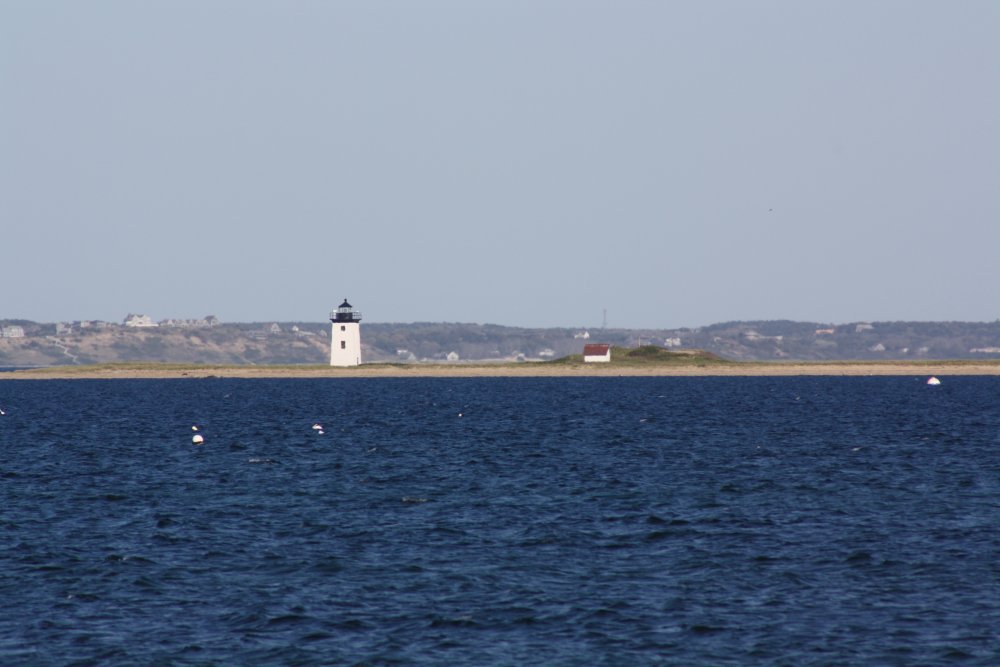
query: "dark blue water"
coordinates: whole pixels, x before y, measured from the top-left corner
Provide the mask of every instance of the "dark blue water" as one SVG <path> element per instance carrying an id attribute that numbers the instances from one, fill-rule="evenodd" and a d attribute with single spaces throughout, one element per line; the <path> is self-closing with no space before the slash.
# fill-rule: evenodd
<path id="1" fill-rule="evenodd" d="M 231 664 L 879 665 L 1000 664 L 1000 378 L 945 378 L 942 387 L 927 387 L 921 378 L 618 378 L 610 379 L 541 379 L 0 381 L 0 609 L 0 664 L 190 665 Z M 200 426 L 206 444 L 192 445 L 193 424 Z"/>

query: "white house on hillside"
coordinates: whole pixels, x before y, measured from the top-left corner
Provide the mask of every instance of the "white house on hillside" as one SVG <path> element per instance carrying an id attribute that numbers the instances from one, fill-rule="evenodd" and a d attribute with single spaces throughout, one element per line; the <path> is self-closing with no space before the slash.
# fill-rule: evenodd
<path id="1" fill-rule="evenodd" d="M 129 313 L 124 321 L 124 326 L 129 327 L 155 327 L 159 325 L 152 320 L 151 316 L 145 315 L 133 314 Z"/>
<path id="2" fill-rule="evenodd" d="M 12 325 L 10 326 L 0 327 L 0 337 L 7 338 L 21 338 L 25 336 L 24 328 L 18 325 Z"/>

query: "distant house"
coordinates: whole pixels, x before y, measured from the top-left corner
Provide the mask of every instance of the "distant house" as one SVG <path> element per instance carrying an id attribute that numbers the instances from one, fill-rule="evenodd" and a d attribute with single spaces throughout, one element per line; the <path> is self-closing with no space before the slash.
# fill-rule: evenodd
<path id="1" fill-rule="evenodd" d="M 25 332 L 22 326 L 15 325 L 10 326 L 0 327 L 0 337 L 5 338 L 21 338 L 25 336 Z"/>
<path id="2" fill-rule="evenodd" d="M 835 329 L 829 328 L 827 329 L 815 329 L 815 335 L 819 336 L 824 335 L 835 335 Z"/>
<path id="3" fill-rule="evenodd" d="M 538 357 L 543 358 L 551 358 L 555 356 L 555 351 L 549 348 L 545 348 L 538 352 Z"/>
<path id="4" fill-rule="evenodd" d="M 450 362 L 458 361 L 460 357 L 458 353 L 454 351 L 450 351 L 446 356 L 446 360 Z"/>
<path id="5" fill-rule="evenodd" d="M 680 337 L 671 337 L 664 340 L 664 347 L 672 348 L 673 347 L 679 347 L 683 344 Z"/>
<path id="6" fill-rule="evenodd" d="M 588 363 L 601 362 L 610 362 L 611 358 L 611 348 L 610 344 L 585 344 L 583 354 L 584 362 Z"/>
<path id="7" fill-rule="evenodd" d="M 168 318 L 159 322 L 160 327 L 182 327 L 186 328 L 203 327 L 208 326 L 207 322 L 203 319 L 182 319 Z"/>
<path id="8" fill-rule="evenodd" d="M 574 334 L 574 339 L 585 339 L 585 340 L 590 338 L 590 335 L 588 331 L 583 331 Z"/>
<path id="9" fill-rule="evenodd" d="M 269 334 L 280 334 L 282 330 L 281 330 L 280 326 L 276 323 L 272 323 L 268 329 Z"/>
<path id="10" fill-rule="evenodd" d="M 126 316 L 124 322 L 124 326 L 129 327 L 154 327 L 158 326 L 149 315 L 131 314 L 131 313 Z"/>
<path id="11" fill-rule="evenodd" d="M 875 328 L 872 324 L 868 323 L 858 323 L 855 327 L 855 333 L 861 333 L 867 331 L 871 331 Z"/>
<path id="12" fill-rule="evenodd" d="M 756 331 L 751 329 L 752 330 L 747 330 L 741 333 L 742 337 L 751 342 L 771 341 L 780 342 L 784 339 L 782 335 L 770 336 L 763 335 Z"/>

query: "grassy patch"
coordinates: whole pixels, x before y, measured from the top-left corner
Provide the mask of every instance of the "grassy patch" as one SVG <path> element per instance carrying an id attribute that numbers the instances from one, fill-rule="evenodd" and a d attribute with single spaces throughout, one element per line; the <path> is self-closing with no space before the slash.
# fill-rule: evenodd
<path id="1" fill-rule="evenodd" d="M 644 346 L 635 348 L 611 347 L 611 361 L 601 365 L 620 366 L 669 365 L 698 366 L 731 364 L 736 363 L 724 359 L 710 352 L 699 350 L 686 350 L 674 351 L 655 346 Z M 579 364 L 584 363 L 582 353 L 565 357 L 545 363 L 552 364 Z"/>

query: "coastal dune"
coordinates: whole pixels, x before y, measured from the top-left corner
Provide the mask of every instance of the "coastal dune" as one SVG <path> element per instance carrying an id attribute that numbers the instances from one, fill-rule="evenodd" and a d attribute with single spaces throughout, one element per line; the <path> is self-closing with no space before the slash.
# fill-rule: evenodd
<path id="1" fill-rule="evenodd" d="M 813 376 L 905 376 L 1000 375 L 1000 363 L 949 361 L 945 360 L 908 363 L 839 362 L 833 363 L 791 363 L 648 364 L 628 365 L 571 363 L 447 364 L 366 364 L 351 368 L 336 368 L 325 366 L 227 366 L 156 364 L 115 364 L 91 366 L 59 366 L 0 373 L 0 379 L 50 379 L 227 378 L 379 378 L 430 377 L 666 377 Z"/>

